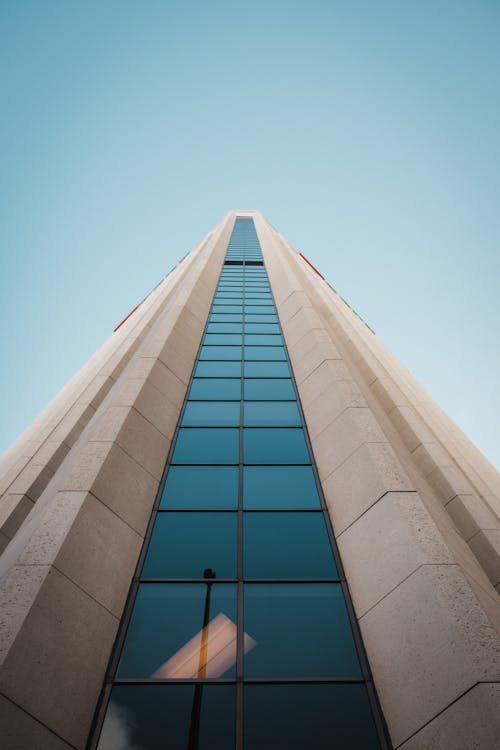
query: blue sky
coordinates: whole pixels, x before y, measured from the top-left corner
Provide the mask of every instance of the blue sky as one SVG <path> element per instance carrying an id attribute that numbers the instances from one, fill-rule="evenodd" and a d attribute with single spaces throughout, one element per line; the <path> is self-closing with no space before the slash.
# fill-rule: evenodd
<path id="1" fill-rule="evenodd" d="M 492 461 L 500 466 L 498 375 L 500 368 L 499 326 L 500 230 L 500 7 L 495 0 L 394 2 L 351 0 L 344 2 L 207 2 L 7 0 L 0 5 L 0 164 L 1 330 L 2 368 L 0 452 L 6 448 L 105 339 L 120 320 L 230 208 L 259 208 L 320 270 Z"/>

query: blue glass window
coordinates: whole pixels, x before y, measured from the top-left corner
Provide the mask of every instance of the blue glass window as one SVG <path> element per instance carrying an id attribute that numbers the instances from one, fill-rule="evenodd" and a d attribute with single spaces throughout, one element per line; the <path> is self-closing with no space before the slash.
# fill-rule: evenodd
<path id="1" fill-rule="evenodd" d="M 238 468 L 234 466 L 171 466 L 168 472 L 165 486 L 161 496 L 160 509 L 192 509 L 215 508 L 227 509 L 236 508 L 238 501 Z"/>
<path id="2" fill-rule="evenodd" d="M 246 360 L 286 360 L 285 351 L 283 347 L 275 346 L 244 346 L 244 356 Z"/>
<path id="3" fill-rule="evenodd" d="M 201 360 L 241 360 L 241 347 L 237 346 L 202 346 L 199 358 Z"/>
<path id="4" fill-rule="evenodd" d="M 291 379 L 282 379 L 274 378 L 262 379 L 252 378 L 244 380 L 244 398 L 247 400 L 295 400 L 296 396 Z"/>
<path id="5" fill-rule="evenodd" d="M 250 346 L 256 345 L 259 346 L 282 346 L 283 342 L 281 335 L 261 334 L 249 334 L 245 332 L 245 345 Z"/>
<path id="6" fill-rule="evenodd" d="M 240 422 L 240 402 L 206 401 L 192 401 L 187 403 L 181 423 L 182 426 L 238 426 Z"/>
<path id="7" fill-rule="evenodd" d="M 245 428 L 243 441 L 244 453 L 244 462 L 252 464 L 293 464 L 310 463 L 310 459 L 302 429 L 294 428 Z"/>
<path id="8" fill-rule="evenodd" d="M 214 401 L 227 400 L 240 400 L 241 394 L 241 380 L 236 378 L 232 379 L 226 378 L 219 379 L 211 378 L 197 378 L 193 379 L 189 395 L 189 400 L 210 400 Z"/>
<path id="9" fill-rule="evenodd" d="M 320 508 L 320 502 L 312 467 L 306 465 L 302 466 L 244 466 L 243 471 L 243 485 L 244 507 L 248 509 L 297 509 Z"/>
<path id="10" fill-rule="evenodd" d="M 290 370 L 287 361 L 246 361 L 244 364 L 244 374 L 246 378 L 282 378 L 290 376 Z"/>
<path id="11" fill-rule="evenodd" d="M 244 426 L 301 426 L 301 420 L 298 408 L 295 401 L 249 401 L 244 404 Z"/>
<path id="12" fill-rule="evenodd" d="M 243 327 L 241 323 L 209 323 L 207 327 L 207 334 L 241 334 Z"/>
<path id="13" fill-rule="evenodd" d="M 279 334 L 280 332 L 279 325 L 276 323 L 247 323 L 245 327 L 245 334 Z"/>
<path id="14" fill-rule="evenodd" d="M 239 449 L 239 430 L 235 428 L 181 428 L 178 433 L 172 463 L 213 464 L 231 464 L 238 463 Z"/>

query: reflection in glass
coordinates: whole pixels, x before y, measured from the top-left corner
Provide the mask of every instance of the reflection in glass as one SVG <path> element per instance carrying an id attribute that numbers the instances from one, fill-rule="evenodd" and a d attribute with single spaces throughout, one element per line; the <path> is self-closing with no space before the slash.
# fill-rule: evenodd
<path id="1" fill-rule="evenodd" d="M 188 401 L 181 422 L 181 426 L 238 426 L 240 422 L 240 403 L 233 401 L 223 402 L 225 401 Z"/>
<path id="2" fill-rule="evenodd" d="M 244 358 L 247 360 L 286 360 L 285 352 L 283 347 L 275 346 L 244 346 Z"/>
<path id="3" fill-rule="evenodd" d="M 204 361 L 197 364 L 195 372 L 195 377 L 224 378 L 240 377 L 241 373 L 241 361 Z"/>
<path id="4" fill-rule="evenodd" d="M 200 353 L 199 360 L 241 360 L 241 346 L 202 346 Z"/>
<path id="5" fill-rule="evenodd" d="M 280 583 L 258 584 L 246 583 L 245 588 L 245 630 L 253 635 L 258 644 L 245 658 L 245 673 L 247 677 L 312 678 L 332 678 L 337 679 L 362 678 L 355 648 L 340 583 L 308 583 L 294 584 Z"/>
<path id="6" fill-rule="evenodd" d="M 319 496 L 311 466 L 244 466 L 243 471 L 243 483 L 244 505 L 245 509 L 304 509 L 320 507 Z"/>
<path id="7" fill-rule="evenodd" d="M 300 464 L 311 463 L 302 428 L 245 428 L 243 441 L 244 457 L 244 462 L 252 464 Z"/>
<path id="8" fill-rule="evenodd" d="M 265 361 L 246 361 L 244 364 L 244 371 L 245 377 L 250 378 L 256 377 L 263 378 L 283 378 L 290 377 L 290 372 L 288 364 L 286 361 L 281 362 Z"/>
<path id="9" fill-rule="evenodd" d="M 234 466 L 171 466 L 168 473 L 160 504 L 161 509 L 169 508 L 190 509 L 216 508 L 227 509 L 236 508 L 238 499 L 238 468 Z"/>
<path id="10" fill-rule="evenodd" d="M 333 579 L 338 577 L 325 524 L 322 513 L 289 513 L 271 512 L 261 513 L 245 513 L 244 524 L 244 574 L 246 578 L 290 579 Z"/>
<path id="11" fill-rule="evenodd" d="M 255 378 L 247 378 L 244 383 L 244 398 L 247 400 L 297 400 L 291 379 L 279 378 L 269 378 L 265 379 Z"/>
<path id="12" fill-rule="evenodd" d="M 238 463 L 239 451 L 239 428 L 181 428 L 178 433 L 172 463 L 215 464 L 233 464 Z"/>
<path id="13" fill-rule="evenodd" d="M 217 573 L 218 578 L 232 578 L 236 576 L 236 513 L 213 513 L 204 512 L 196 513 L 168 512 L 158 513 L 141 576 L 143 578 L 200 578 L 208 560 Z"/>
<path id="14" fill-rule="evenodd" d="M 195 685 L 117 685 L 113 689 L 97 750 L 174 750 L 187 750 L 192 721 Z M 234 750 L 235 740 L 235 688 L 231 685 L 204 685 L 199 718 L 199 739 L 198 750 Z"/>
<path id="15" fill-rule="evenodd" d="M 236 588 L 234 584 L 222 584 L 209 582 L 208 584 L 144 583 L 140 585 L 130 622 L 118 670 L 118 677 L 137 678 L 149 678 L 163 668 L 170 660 L 196 636 L 201 644 L 201 631 L 205 625 L 221 614 L 234 623 L 236 622 L 235 598 Z M 233 662 L 218 676 L 234 676 L 234 662 Z M 210 589 L 210 612 L 206 618 L 207 594 Z M 198 576 L 203 577 L 204 571 L 200 571 Z"/>
<path id="16" fill-rule="evenodd" d="M 301 426 L 301 419 L 297 405 L 295 401 L 249 401 L 244 404 L 244 425 L 249 426 Z"/>
<path id="17" fill-rule="evenodd" d="M 189 395 L 189 400 L 212 400 L 216 401 L 225 400 L 240 400 L 241 396 L 241 380 L 225 378 L 224 379 L 206 378 L 197 378 L 193 379 Z"/>
<path id="18" fill-rule="evenodd" d="M 364 684 L 329 684 L 285 685 L 247 685 L 244 690 L 245 730 L 245 750 L 334 750 L 380 750 L 366 690 Z"/>

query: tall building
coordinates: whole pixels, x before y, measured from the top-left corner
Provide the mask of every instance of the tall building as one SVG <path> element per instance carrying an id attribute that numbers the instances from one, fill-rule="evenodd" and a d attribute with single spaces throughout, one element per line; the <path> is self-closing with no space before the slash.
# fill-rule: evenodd
<path id="1" fill-rule="evenodd" d="M 2 747 L 12 750 L 152 750 L 170 748 L 192 750 L 323 750 L 327 748 L 374 750 L 489 750 L 500 746 L 500 488 L 499 475 L 304 256 L 293 249 L 258 211 L 231 211 L 117 327 L 109 339 L 5 455 L 0 488 L 0 602 L 0 706 Z"/>

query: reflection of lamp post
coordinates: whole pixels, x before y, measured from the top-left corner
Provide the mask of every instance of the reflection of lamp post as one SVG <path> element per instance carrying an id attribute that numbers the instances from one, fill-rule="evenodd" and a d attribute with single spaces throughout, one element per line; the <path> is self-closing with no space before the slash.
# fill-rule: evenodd
<path id="1" fill-rule="evenodd" d="M 210 609 L 211 588 L 216 577 L 216 571 L 211 568 L 206 568 L 203 573 L 203 577 L 207 582 L 207 587 L 201 636 L 198 675 L 198 679 L 202 679 L 206 677 L 206 672 L 208 649 L 208 628 Z M 193 700 L 189 735 L 188 750 L 198 750 L 203 684 L 197 683 L 195 686 Z"/>

